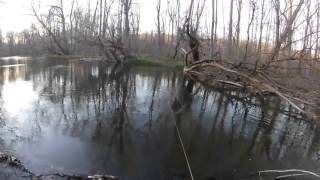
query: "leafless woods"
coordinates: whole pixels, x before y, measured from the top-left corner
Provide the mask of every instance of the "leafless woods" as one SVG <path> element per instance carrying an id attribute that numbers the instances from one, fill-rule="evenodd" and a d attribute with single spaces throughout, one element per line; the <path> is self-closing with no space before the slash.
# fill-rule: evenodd
<path id="1" fill-rule="evenodd" d="M 45 53 L 56 54 L 102 55 L 110 59 L 114 59 L 118 61 L 123 61 L 135 56 L 152 56 L 164 59 L 184 59 L 184 54 L 188 54 L 188 61 L 204 59 L 214 59 L 218 53 L 220 60 L 227 61 L 240 66 L 248 65 L 256 69 L 263 69 L 275 66 L 283 68 L 296 68 L 305 69 L 317 64 L 319 57 L 319 39 L 320 3 L 315 0 L 251 0 L 247 1 L 239 0 L 230 0 L 226 3 L 220 0 L 153 0 L 153 7 L 147 7 L 154 17 L 147 19 L 141 17 L 142 11 L 146 11 L 143 0 L 73 0 L 69 1 L 63 0 L 57 0 L 51 5 L 32 2 L 31 7 L 31 13 L 37 21 L 29 28 L 20 33 L 8 32 L 4 37 L 0 36 L 1 55 L 26 54 L 41 54 Z M 149 29 L 141 28 L 141 24 L 150 25 Z M 141 19 L 149 21 L 141 23 Z"/>

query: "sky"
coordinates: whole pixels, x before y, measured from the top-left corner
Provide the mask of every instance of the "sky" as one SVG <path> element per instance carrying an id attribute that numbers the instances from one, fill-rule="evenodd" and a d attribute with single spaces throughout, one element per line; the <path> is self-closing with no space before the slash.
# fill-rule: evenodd
<path id="1" fill-rule="evenodd" d="M 31 14 L 31 4 L 32 0 L 0 0 L 4 2 L 4 4 L 0 3 L 0 28 L 4 34 L 5 33 L 11 31 L 19 32 L 30 27 L 31 23 L 36 22 L 34 18 Z M 154 16 L 156 0 L 139 0 L 140 4 L 141 16 L 141 23 L 142 29 L 147 29 L 151 26 L 155 26 L 155 16 Z M 56 0 L 41 0 L 42 7 L 50 4 L 55 4 Z M 86 6 L 88 0 L 78 0 L 82 6 Z M 71 0 L 65 0 L 65 5 L 71 4 Z"/>
<path id="2" fill-rule="evenodd" d="M 26 28 L 29 28 L 32 21 L 33 21 L 33 17 L 30 14 L 30 1 L 28 0 L 0 0 L 4 2 L 4 4 L 0 3 L 0 29 L 1 29 L 3 33 L 5 33 L 9 31 L 20 31 Z"/>
<path id="3" fill-rule="evenodd" d="M 4 36 L 6 32 L 13 31 L 20 32 L 26 29 L 30 28 L 31 23 L 37 23 L 35 19 L 31 14 L 31 5 L 33 1 L 37 2 L 41 2 L 41 6 L 43 9 L 47 9 L 47 6 L 56 4 L 57 0 L 0 0 L 5 3 L 0 3 L 0 28 Z M 156 4 L 158 0 L 132 0 L 135 2 L 139 2 L 140 12 L 140 29 L 143 31 L 150 31 L 156 29 Z M 218 35 L 222 36 L 225 32 L 223 28 L 227 26 L 229 21 L 228 16 L 229 10 L 230 0 L 218 0 L 219 4 L 218 13 L 219 20 L 218 21 Z M 247 8 L 249 5 L 249 1 L 243 1 L 243 6 L 242 17 L 241 33 L 245 38 L 246 27 L 248 23 L 249 17 L 249 12 Z M 204 26 L 209 27 L 206 25 L 210 24 L 211 13 L 210 11 L 211 4 L 211 0 L 207 0 L 206 8 L 210 10 L 204 15 L 203 14 Z M 88 0 L 78 0 L 79 5 L 83 7 L 87 7 Z M 71 0 L 64 0 L 65 8 L 70 10 Z M 167 0 L 161 0 L 163 9 L 166 9 Z M 181 4 L 189 4 L 183 2 L 191 2 L 188 0 L 181 0 Z M 96 1 L 97 0 L 91 0 L 93 7 Z M 234 20 L 237 14 L 234 12 Z M 313 3 L 318 0 L 312 0 Z M 285 2 L 284 0 L 280 2 Z"/>
<path id="4" fill-rule="evenodd" d="M 57 4 L 57 0 L 0 0 L 4 2 L 4 4 L 0 3 L 0 28 L 4 36 L 8 31 L 20 32 L 24 30 L 30 28 L 31 23 L 38 23 L 35 19 L 31 14 L 31 6 L 32 2 L 41 2 L 42 9 L 47 9 L 48 5 L 52 5 Z M 150 32 L 156 29 L 156 5 L 158 0 L 132 0 L 139 3 L 140 11 L 140 30 L 144 32 Z M 228 19 L 221 14 L 229 12 L 224 11 L 229 8 L 230 0 L 219 0 L 219 12 L 218 31 L 221 35 L 223 31 L 223 27 L 227 24 Z M 203 19 L 207 24 L 210 23 L 211 14 L 210 10 L 203 16 Z M 72 0 L 64 0 L 65 8 L 66 10 L 70 9 L 71 4 Z M 87 7 L 88 0 L 78 0 L 79 5 L 83 7 Z M 163 10 L 166 9 L 167 0 L 161 0 Z M 191 0 L 181 0 L 182 6 L 186 6 Z M 207 3 L 205 8 L 210 9 L 211 6 L 211 0 L 207 0 Z M 91 0 L 92 8 L 95 4 L 96 0 Z M 182 12 L 186 8 L 182 7 Z M 248 12 L 244 11 L 242 12 L 245 14 Z M 245 17 L 242 22 L 246 21 Z M 244 0 L 244 4 L 248 3 Z M 174 1 L 170 0 L 168 1 Z"/>

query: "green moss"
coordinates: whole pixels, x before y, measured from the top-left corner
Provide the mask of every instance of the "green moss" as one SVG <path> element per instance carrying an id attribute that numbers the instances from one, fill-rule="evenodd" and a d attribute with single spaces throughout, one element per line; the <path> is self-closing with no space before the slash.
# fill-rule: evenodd
<path id="1" fill-rule="evenodd" d="M 177 70 L 182 71 L 184 68 L 185 67 L 183 61 L 168 59 L 157 59 L 149 57 L 137 57 L 139 58 L 132 59 L 127 61 L 127 64 L 133 66 L 155 67 L 166 67 L 173 68 Z M 68 60 L 73 59 L 88 58 L 95 57 L 93 56 L 86 56 L 68 55 L 48 55 L 46 56 L 48 60 Z"/>
<path id="2" fill-rule="evenodd" d="M 130 60 L 129 59 L 128 64 L 138 66 L 159 66 L 162 64 L 158 61 L 147 59 L 132 59 L 134 60 Z"/>
<path id="3" fill-rule="evenodd" d="M 176 64 L 175 69 L 180 71 L 184 70 L 184 67 L 186 66 L 182 65 L 177 65 Z"/>
<path id="4" fill-rule="evenodd" d="M 161 59 L 155 59 L 147 57 L 140 57 L 140 58 L 129 60 L 128 63 L 129 65 L 138 66 L 158 67 L 167 67 L 174 68 L 177 70 L 182 70 L 184 69 L 184 65 L 181 61 L 177 61 L 168 59 L 164 59 L 160 60 Z"/>

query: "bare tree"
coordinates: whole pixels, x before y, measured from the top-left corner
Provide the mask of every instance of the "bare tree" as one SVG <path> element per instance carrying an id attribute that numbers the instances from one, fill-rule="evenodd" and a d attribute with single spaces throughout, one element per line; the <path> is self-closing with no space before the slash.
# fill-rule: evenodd
<path id="1" fill-rule="evenodd" d="M 185 60 L 187 65 L 187 58 L 190 53 L 192 54 L 193 60 L 194 61 L 199 61 L 200 59 L 200 49 L 199 51 L 200 42 L 198 38 L 198 34 L 197 34 L 199 29 L 200 23 L 201 18 L 203 13 L 205 2 L 206 1 L 199 1 L 196 5 L 196 9 L 195 7 L 194 0 L 191 0 L 191 2 L 189 6 L 188 13 L 186 17 L 186 21 L 185 21 L 183 29 L 188 38 L 188 44 L 189 42 L 190 51 L 186 54 L 186 58 Z M 194 14 L 194 18 L 193 16 L 193 12 L 195 12 Z"/>
<path id="2" fill-rule="evenodd" d="M 265 0 L 262 0 L 261 8 L 260 27 L 259 36 L 258 49 L 258 53 L 261 54 L 262 45 L 262 41 L 263 31 L 264 26 L 265 10 Z"/>
<path id="3" fill-rule="evenodd" d="M 292 48 L 292 44 L 293 32 L 293 28 L 291 24 L 288 28 L 287 43 L 287 52 L 289 56 L 290 56 Z M 293 14 L 293 0 L 288 0 L 288 14 L 287 19 L 288 19 L 292 18 Z"/>
<path id="4" fill-rule="evenodd" d="M 180 0 L 177 0 L 173 2 L 169 0 L 167 0 L 167 11 L 169 18 L 169 25 L 171 25 L 171 30 L 170 45 L 173 46 L 175 38 L 175 34 L 177 33 L 177 27 L 179 27 L 180 19 Z"/>
<path id="5" fill-rule="evenodd" d="M 281 49 L 282 44 L 288 39 L 288 36 L 290 36 L 292 32 L 292 28 L 293 24 L 297 17 L 298 13 L 299 13 L 304 2 L 304 0 L 300 0 L 300 1 L 296 8 L 290 17 L 288 18 L 287 23 L 284 29 L 280 35 L 279 41 L 278 41 L 276 45 L 273 49 L 272 55 L 271 56 L 271 60 L 263 66 L 264 68 L 268 66 L 269 64 L 275 60 L 275 58 L 278 54 Z"/>
<path id="6" fill-rule="evenodd" d="M 70 48 L 72 52 L 74 48 L 73 45 L 74 42 L 73 39 L 74 33 L 73 35 L 74 27 L 74 15 L 75 11 L 74 13 L 75 7 L 74 9 L 75 4 L 75 0 L 72 0 L 70 13 L 69 16 L 70 30 L 69 29 L 70 33 L 69 31 L 70 35 Z"/>
<path id="7" fill-rule="evenodd" d="M 238 10 L 238 14 L 237 16 L 238 20 L 237 18 L 236 33 L 236 45 L 239 49 L 240 41 L 240 29 L 241 21 L 242 5 L 242 0 L 238 0 L 237 8 Z"/>
<path id="8" fill-rule="evenodd" d="M 218 0 L 216 0 L 215 3 L 215 22 L 214 37 L 214 44 L 218 45 L 217 44 L 217 38 L 218 40 L 217 35 L 218 21 Z"/>
<path id="9" fill-rule="evenodd" d="M 214 38 L 215 22 L 215 0 L 212 0 L 212 7 L 211 12 L 212 10 L 211 24 L 211 28 L 210 43 L 210 59 L 214 58 L 213 57 L 214 45 Z"/>
<path id="10" fill-rule="evenodd" d="M 316 10 L 317 14 L 316 19 L 316 41 L 315 50 L 314 57 L 315 61 L 317 59 L 319 55 L 318 56 L 319 46 L 319 34 L 320 18 L 320 2 L 318 1 L 317 0 L 316 6 Z"/>
<path id="11" fill-rule="evenodd" d="M 228 37 L 228 54 L 230 55 L 232 47 L 233 35 L 233 4 L 234 6 L 233 0 L 230 0 L 230 6 L 229 21 L 229 29 L 228 34 L 229 32 Z"/>
<path id="12" fill-rule="evenodd" d="M 132 0 L 122 0 L 122 2 L 124 13 L 124 41 L 128 49 L 129 47 L 130 49 L 129 45 L 130 47 L 130 13 L 132 5 Z"/>
<path id="13" fill-rule="evenodd" d="M 158 45 L 158 52 L 161 53 L 162 38 L 161 33 L 161 0 L 158 0 L 156 6 L 156 10 L 157 14 L 156 16 L 157 20 L 156 21 L 157 31 L 157 35 L 158 39 L 157 37 Z"/>
<path id="14" fill-rule="evenodd" d="M 247 38 L 245 50 L 244 59 L 243 61 L 246 61 L 247 59 L 248 54 L 248 50 L 250 43 L 250 32 L 253 22 L 255 16 L 256 8 L 256 4 L 255 0 L 250 0 L 250 5 L 252 9 L 250 17 L 249 16 L 250 20 L 247 28 Z"/>
<path id="15" fill-rule="evenodd" d="M 51 37 L 58 48 L 60 52 L 60 53 L 65 55 L 70 54 L 68 47 L 67 48 L 66 30 L 65 25 L 66 27 L 65 21 L 64 14 L 62 10 L 62 7 L 56 6 L 52 6 L 50 9 L 48 16 L 44 18 L 39 15 L 38 14 L 34 6 L 32 6 L 33 15 L 35 16 L 38 21 L 47 32 L 49 35 Z M 45 19 L 47 19 L 51 24 L 50 20 L 56 16 L 57 15 L 61 18 L 61 22 L 63 25 L 62 31 L 63 35 L 63 42 L 60 42 L 59 38 L 57 36 L 54 32 L 50 24 L 47 24 Z"/>
<path id="16" fill-rule="evenodd" d="M 275 40 L 276 38 L 275 42 L 275 46 L 277 46 L 280 42 L 280 0 L 274 0 L 274 4 L 276 15 L 276 30 L 275 37 L 276 35 Z"/>

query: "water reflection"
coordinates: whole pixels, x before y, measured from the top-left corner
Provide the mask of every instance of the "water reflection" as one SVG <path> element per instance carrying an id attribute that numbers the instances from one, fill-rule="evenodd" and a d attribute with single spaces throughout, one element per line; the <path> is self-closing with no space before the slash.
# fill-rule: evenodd
<path id="1" fill-rule="evenodd" d="M 33 103 L 38 99 L 37 94 L 34 90 L 31 82 L 17 80 L 17 81 L 9 83 L 4 84 L 2 88 L 2 97 L 4 110 L 9 114 L 7 115 L 12 115 L 14 116 L 20 113 L 28 108 L 32 108 Z"/>
<path id="2" fill-rule="evenodd" d="M 267 169 L 298 168 L 313 170 L 319 165 L 320 135 L 318 128 L 306 122 L 289 107 L 283 106 L 278 98 L 268 97 L 260 99 L 247 97 L 240 93 L 206 89 L 184 78 L 179 72 L 158 68 L 136 68 L 115 64 L 106 64 L 102 62 L 66 61 L 20 61 L 15 64 L 26 64 L 22 66 L 5 66 L 0 68 L 1 82 L 1 148 L 10 151 L 20 157 L 32 171 L 39 173 L 59 172 L 85 174 L 112 174 L 124 179 L 161 179 L 188 178 L 188 171 L 174 125 L 175 120 L 181 130 L 184 141 L 196 179 L 255 179 L 257 170 Z"/>

